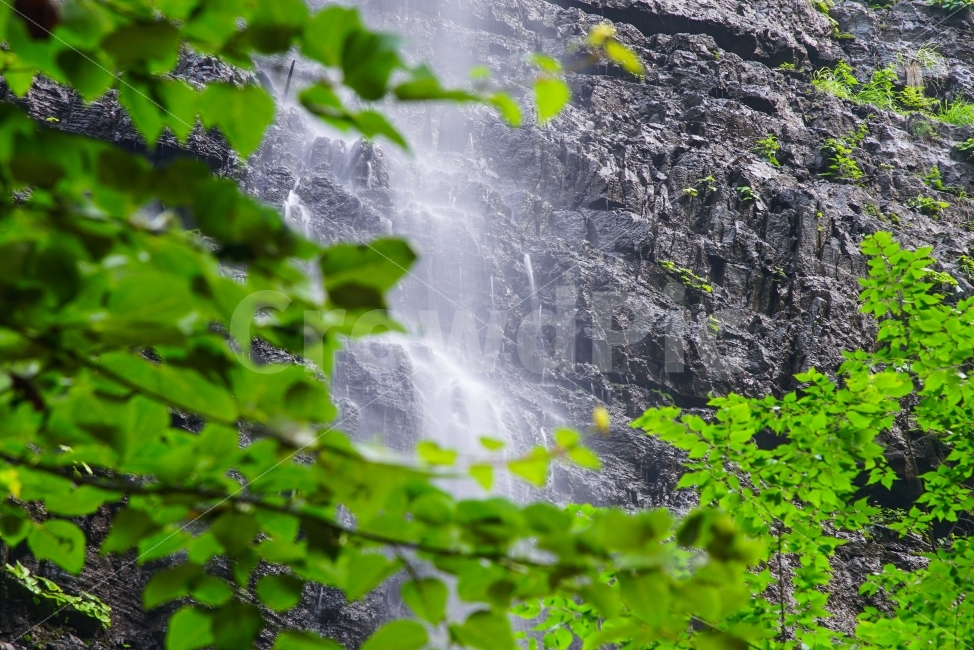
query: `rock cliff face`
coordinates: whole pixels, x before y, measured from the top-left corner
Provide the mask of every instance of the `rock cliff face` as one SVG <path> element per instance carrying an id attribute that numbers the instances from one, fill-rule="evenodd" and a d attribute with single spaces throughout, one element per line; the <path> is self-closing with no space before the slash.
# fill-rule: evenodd
<path id="1" fill-rule="evenodd" d="M 818 91 L 810 83 L 812 70 L 845 59 L 863 79 L 887 63 L 899 66 L 901 84 L 918 73 L 930 97 L 974 97 L 974 18 L 966 11 L 952 14 L 909 0 L 881 9 L 846 0 L 832 10 L 836 25 L 804 0 L 720 2 L 676 0 L 364 0 L 361 7 L 374 25 L 408 36 L 410 53 L 458 81 L 471 65 L 486 63 L 515 94 L 531 73 L 524 55 L 538 50 L 572 62 L 571 48 L 596 22 L 611 21 L 648 68 L 642 81 L 602 64 L 570 75 L 574 101 L 551 125 L 511 130 L 484 108 L 411 107 L 396 114 L 417 150 L 411 158 L 382 145 L 342 141 L 285 103 L 261 150 L 247 163 L 236 161 L 219 139 L 200 133 L 189 150 L 270 204 L 285 206 L 294 224 L 327 242 L 401 233 L 412 240 L 422 257 L 395 302 L 402 316 L 427 338 L 357 346 L 343 355 L 335 381 L 344 428 L 364 438 L 382 431 L 391 445 L 405 448 L 421 437 L 503 433 L 517 450 L 536 444 L 559 422 L 584 427 L 595 403 L 607 403 L 614 418 L 612 436 L 591 441 L 607 467 L 598 476 L 560 468 L 540 497 L 636 508 L 692 506 L 692 496 L 673 489 L 681 471 L 678 453 L 629 431 L 625 424 L 648 407 L 667 403 L 703 409 L 709 393 L 779 394 L 794 387 L 793 374 L 811 367 L 834 372 L 842 351 L 869 345 L 874 326 L 856 312 L 857 280 L 865 271 L 858 244 L 868 233 L 891 229 L 905 245 L 929 245 L 965 293 L 974 289 L 957 261 L 970 247 L 970 202 L 930 189 L 920 177 L 936 165 L 945 185 L 970 189 L 973 169 L 951 149 L 974 131 L 855 104 Z M 80 633 L 48 623 L 11 647 L 161 648 L 162 616 L 142 614 L 137 607 L 140 576 L 130 566 L 93 559 L 80 579 L 54 576 L 69 588 L 91 589 L 115 607 L 115 627 L 92 643 L 71 640 Z M 349 607 L 335 593 L 310 588 L 303 605 L 278 623 L 330 633 L 351 648 L 399 605 L 382 593 Z M 26 104 L 38 118 L 60 117 L 62 127 L 141 148 L 126 119 L 110 98 L 89 107 L 53 85 L 40 83 Z M 850 629 L 861 603 L 855 589 L 864 574 L 905 553 L 897 543 L 858 540 L 843 549 L 832 606 L 837 626 Z M 823 141 L 854 132 L 865 124 L 866 134 L 854 154 L 864 175 L 857 185 L 829 177 Z M 14 639 L 32 620 L 28 605 L 0 606 L 0 638 Z M 464 339 L 466 354 L 436 343 L 434 313 L 445 339 L 467 313 L 478 335 Z M 921 194 L 952 204 L 936 219 L 907 204 Z M 211 62 L 192 60 L 181 73 L 208 78 L 233 74 Z M 757 141 L 773 134 L 780 143 L 776 166 L 756 151 Z M 903 469 L 903 445 L 895 436 L 889 441 L 891 462 Z M 285 61 L 269 61 L 258 76 L 269 85 Z M 881 498 L 900 503 L 912 497 L 905 483 Z M 939 52 L 922 68 L 917 51 Z M 478 367 L 474 337 L 487 363 Z M 491 336 L 497 341 L 496 362 L 489 356 Z M 178 155 L 173 146 L 153 155 Z"/>

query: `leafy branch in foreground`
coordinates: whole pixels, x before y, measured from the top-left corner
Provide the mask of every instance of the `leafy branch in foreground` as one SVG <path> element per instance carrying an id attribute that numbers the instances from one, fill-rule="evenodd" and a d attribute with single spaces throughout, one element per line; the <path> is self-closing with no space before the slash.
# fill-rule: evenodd
<path id="1" fill-rule="evenodd" d="M 497 497 L 458 500 L 435 484 L 464 474 L 487 487 L 498 468 L 543 485 L 552 461 L 596 468 L 599 461 L 572 430 L 555 431 L 555 445 L 502 459 L 494 442 L 485 442 L 487 456 L 460 470 L 456 453 L 424 442 L 415 458 L 355 445 L 338 430 L 327 378 L 336 348 L 364 317 L 380 332 L 399 328 L 387 313 L 385 296 L 416 258 L 407 243 L 394 239 L 322 247 L 287 229 L 279 215 L 187 158 L 158 168 L 107 143 L 58 132 L 9 104 L 0 107 L 0 494 L 0 539 L 77 575 L 98 543 L 102 553 L 133 553 L 140 564 L 168 557 L 167 569 L 153 573 L 142 595 L 149 610 L 183 598 L 164 636 L 168 650 L 252 648 L 269 612 L 296 607 L 308 581 L 337 587 L 351 600 L 363 597 L 395 574 L 404 573 L 403 599 L 419 620 L 389 621 L 363 644 L 369 650 L 419 650 L 438 626 L 455 645 L 490 650 L 516 647 L 507 611 L 541 597 L 587 604 L 601 622 L 585 640 L 589 647 L 621 642 L 646 644 L 687 635 L 694 625 L 704 625 L 699 637 L 740 645 L 753 633 L 745 627 L 720 631 L 721 620 L 747 603 L 742 580 L 760 550 L 720 513 L 706 509 L 675 522 L 665 511 L 569 510 L 543 503 L 521 506 Z M 256 147 L 275 110 L 262 88 L 213 83 L 200 90 L 168 75 L 185 47 L 248 68 L 252 54 L 283 52 L 294 46 L 326 71 L 299 95 L 305 107 L 332 125 L 405 143 L 378 111 L 349 109 L 338 97 L 346 91 L 363 101 L 433 99 L 494 102 L 510 119 L 515 112 L 495 95 L 444 89 L 428 69 L 404 64 L 391 37 L 366 30 L 355 11 L 333 5 L 312 13 L 300 0 L 136 2 L 67 2 L 41 26 L 0 7 L 4 72 L 8 85 L 22 97 L 38 73 L 72 86 L 90 100 L 117 86 L 119 99 L 151 146 L 167 128 L 183 140 L 197 124 L 218 127 L 243 156 Z M 304 354 L 309 339 L 318 368 L 249 363 L 253 335 L 282 350 Z M 274 649 L 334 648 L 336 643 L 309 631 L 276 630 Z M 91 540 L 74 520 L 97 512 L 112 516 L 106 538 Z M 625 65 L 635 65 L 605 29 L 594 47 Z M 456 620 L 448 620 L 445 604 L 452 592 L 472 606 Z M 305 268 L 316 265 L 327 296 L 319 300 Z M 258 323 L 237 317 L 241 306 L 268 312 Z M 174 426 L 187 414 L 200 418 L 199 432 Z M 230 262 L 247 271 L 237 282 L 222 272 Z M 564 96 L 543 111 L 549 117 L 568 100 Z M 337 325 L 324 315 L 338 310 L 347 316 Z M 596 426 L 608 430 L 606 413 L 596 412 Z M 693 594 L 712 594 L 703 607 Z"/>

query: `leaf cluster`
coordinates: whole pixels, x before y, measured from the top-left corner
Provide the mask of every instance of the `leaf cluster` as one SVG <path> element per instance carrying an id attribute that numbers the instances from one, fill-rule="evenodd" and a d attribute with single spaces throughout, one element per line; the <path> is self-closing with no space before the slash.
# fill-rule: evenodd
<path id="1" fill-rule="evenodd" d="M 689 268 L 677 266 L 676 263 L 670 260 L 661 260 L 659 263 L 661 268 L 669 274 L 677 278 L 684 286 L 695 289 L 698 289 L 711 294 L 713 289 L 711 285 L 707 283 L 706 278 L 697 275 Z"/>
<path id="2" fill-rule="evenodd" d="M 752 152 L 756 153 L 762 158 L 774 166 L 781 166 L 777 158 L 777 154 L 781 147 L 777 136 L 770 133 L 767 137 L 757 140 L 754 147 L 752 148 Z"/>
<path id="3" fill-rule="evenodd" d="M 166 559 L 141 594 L 147 610 L 180 602 L 164 633 L 167 650 L 252 648 L 273 612 L 295 608 L 309 583 L 328 585 L 360 600 L 398 573 L 404 578 L 401 595 L 416 619 L 389 621 L 361 646 L 366 650 L 416 650 L 430 644 L 434 628 L 456 646 L 492 650 L 514 649 L 517 640 L 507 615 L 511 608 L 548 599 L 548 610 L 572 601 L 601 622 L 578 631 L 588 648 L 614 643 L 646 645 L 705 636 L 738 645 L 752 633 L 745 627 L 717 631 L 720 623 L 748 602 L 741 583 L 761 551 L 724 514 L 704 508 L 678 521 L 662 510 L 630 514 L 616 509 L 568 509 L 544 503 L 521 505 L 499 497 L 458 498 L 438 486 L 446 479 L 466 478 L 488 488 L 499 470 L 543 486 L 555 461 L 596 470 L 600 462 L 576 431 L 558 429 L 552 445 L 500 456 L 501 442 L 484 438 L 485 457 L 466 458 L 426 440 L 412 456 L 354 443 L 339 430 L 329 379 L 335 351 L 347 338 L 401 328 L 388 314 L 386 296 L 417 258 L 406 242 L 396 239 L 322 246 L 288 229 L 278 214 L 188 158 L 157 166 L 106 143 L 61 132 L 9 105 L 0 105 L 0 479 L 0 541 L 77 575 L 93 553 L 134 555 L 139 563 Z M 356 10 L 330 5 L 312 12 L 301 0 L 69 2 L 52 11 L 48 25 L 28 25 L 6 7 L 0 8 L 4 77 L 19 96 L 39 73 L 73 87 L 90 100 L 112 88 L 149 144 L 167 128 L 182 140 L 199 124 L 218 127 L 241 156 L 255 149 L 274 114 L 272 98 L 256 85 L 211 84 L 198 89 L 168 75 L 186 47 L 247 69 L 253 55 L 297 51 L 321 65 L 318 78 L 298 94 L 304 107 L 331 125 L 406 144 L 378 111 L 351 107 L 381 100 L 487 101 L 511 118 L 516 108 L 499 94 L 445 90 L 427 67 L 406 65 L 394 38 L 365 28 Z M 539 116 L 552 117 L 568 100 L 561 64 L 537 56 L 540 70 Z M 109 619 L 96 600 L 72 596 L 15 566 L 12 575 L 44 597 Z M 336 649 L 339 644 L 310 631 L 280 630 L 271 633 L 275 650 Z M 111 518 L 110 531 L 96 550 L 77 520 L 97 512 Z M 308 364 L 254 363 L 253 337 Z M 609 33 L 596 46 L 625 63 L 627 55 Z M 469 605 L 451 618 L 445 604 L 455 598 Z M 608 414 L 596 410 L 594 426 L 606 434 Z M 711 626 L 698 636 L 697 620 Z"/>
<path id="4" fill-rule="evenodd" d="M 959 96 L 950 101 L 927 97 L 922 87 L 905 86 L 900 90 L 896 90 L 899 78 L 894 64 L 872 71 L 869 81 L 861 82 L 856 78 L 853 67 L 841 59 L 834 68 L 820 68 L 813 73 L 812 83 L 818 90 L 861 105 L 868 105 L 902 114 L 919 113 L 946 123 L 961 126 L 974 125 L 974 104 Z M 918 52 L 918 56 L 925 57 Z"/>
<path id="5" fill-rule="evenodd" d="M 880 232 L 866 238 L 861 247 L 868 260 L 869 275 L 861 281 L 861 311 L 879 321 L 875 349 L 847 352 L 837 382 L 813 369 L 797 376 L 801 389 L 781 397 L 747 398 L 735 395 L 711 399 L 714 415 L 706 419 L 672 407 L 651 409 L 632 425 L 687 452 L 687 471 L 678 487 L 697 489 L 701 502 L 730 511 L 738 525 L 764 544 L 763 571 L 751 577 L 752 605 L 727 622 L 746 620 L 765 632 L 755 648 L 792 647 L 786 639 L 793 639 L 805 649 L 961 647 L 974 631 L 970 602 L 970 576 L 974 556 L 966 523 L 974 503 L 969 484 L 974 471 L 971 405 L 974 394 L 969 378 L 974 351 L 974 303 L 969 298 L 949 305 L 937 290 L 954 280 L 935 269 L 930 246 L 906 251 L 888 233 Z M 865 607 L 854 634 L 839 633 L 827 621 L 835 549 L 855 533 L 868 534 L 879 527 L 928 540 L 932 550 L 921 552 L 911 569 L 889 565 L 863 583 L 861 593 L 885 598 L 892 608 Z M 863 485 L 889 488 L 900 479 L 886 461 L 885 439 L 900 422 L 909 422 L 908 440 L 933 435 L 945 451 L 942 461 L 929 471 L 916 473 L 923 489 L 908 509 L 882 510 L 860 492 Z M 934 525 L 951 524 L 951 530 L 934 534 Z"/>
<path id="6" fill-rule="evenodd" d="M 858 183 L 865 175 L 858 162 L 853 156 L 858 147 L 868 134 L 868 126 L 864 121 L 853 131 L 838 138 L 832 137 L 826 139 L 821 148 L 826 157 L 828 172 L 822 175 L 849 182 Z"/>
<path id="7" fill-rule="evenodd" d="M 111 625 L 111 608 L 96 596 L 83 592 L 77 596 L 65 593 L 59 585 L 44 577 L 35 575 L 20 563 L 16 562 L 14 566 L 6 564 L 6 572 L 20 585 L 37 600 L 49 602 L 58 611 L 68 608 L 77 613 L 90 618 L 98 623 L 107 627 Z"/>

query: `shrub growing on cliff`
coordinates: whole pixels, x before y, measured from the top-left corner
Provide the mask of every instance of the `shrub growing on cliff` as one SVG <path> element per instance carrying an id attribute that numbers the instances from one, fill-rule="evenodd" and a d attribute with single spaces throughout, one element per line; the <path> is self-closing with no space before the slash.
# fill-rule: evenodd
<path id="1" fill-rule="evenodd" d="M 957 98 L 949 103 L 945 101 L 940 104 L 936 117 L 943 122 L 959 126 L 967 126 L 974 125 L 974 104 L 962 98 Z"/>
<path id="2" fill-rule="evenodd" d="M 875 350 L 847 352 L 836 381 L 812 369 L 797 376 L 801 388 L 780 398 L 723 397 L 711 399 L 712 415 L 681 414 L 676 407 L 650 409 L 633 425 L 686 451 L 689 461 L 680 485 L 698 490 L 701 502 L 731 511 L 739 526 L 764 542 L 764 571 L 751 577 L 752 603 L 737 619 L 759 625 L 766 635 L 756 648 L 962 648 L 974 634 L 974 609 L 970 572 L 974 565 L 968 521 L 974 499 L 969 483 L 974 475 L 974 384 L 969 372 L 974 357 L 974 298 L 947 304 L 936 288 L 957 283 L 948 275 L 934 270 L 929 246 L 912 251 L 901 248 L 888 233 L 880 232 L 863 240 L 869 271 L 862 283 L 861 311 L 879 321 Z M 837 631 L 827 620 L 835 549 L 878 527 L 912 536 L 915 560 L 912 571 L 888 564 L 862 584 L 861 593 L 881 594 L 891 608 L 866 607 L 854 634 Z M 940 447 L 939 462 L 913 476 L 920 483 L 913 500 L 893 510 L 879 508 L 872 498 L 900 480 L 886 461 L 887 443 L 895 440 L 894 430 L 902 431 L 910 467 L 917 468 L 916 442 L 933 438 Z"/>
<path id="3" fill-rule="evenodd" d="M 873 71 L 868 82 L 860 83 L 853 73 L 853 69 L 841 59 L 835 68 L 821 68 L 813 74 L 812 83 L 817 89 L 843 99 L 905 114 L 920 113 L 946 123 L 964 126 L 974 124 L 974 105 L 963 98 L 940 102 L 934 98 L 926 96 L 923 88 L 918 86 L 907 86 L 896 92 L 898 76 L 895 66 L 891 64 L 883 68 Z M 920 50 L 913 59 L 927 60 L 931 55 Z"/>
<path id="4" fill-rule="evenodd" d="M 781 166 L 777 158 L 777 154 L 781 147 L 777 136 L 770 133 L 767 137 L 757 140 L 754 147 L 752 148 L 752 152 L 756 153 L 762 158 L 774 166 Z"/>
<path id="5" fill-rule="evenodd" d="M 930 197 L 921 194 L 908 202 L 907 205 L 915 209 L 922 214 L 934 217 L 939 217 L 940 213 L 947 209 L 951 205 L 947 202 Z"/>
<path id="6" fill-rule="evenodd" d="M 928 0 L 927 4 L 931 6 L 940 8 L 947 12 L 954 13 L 964 10 L 974 9 L 974 0 Z"/>
<path id="7" fill-rule="evenodd" d="M 840 180 L 856 183 L 862 179 L 865 174 L 853 156 L 856 150 L 868 133 L 868 126 L 864 121 L 853 131 L 838 138 L 827 138 L 822 146 L 822 150 L 826 157 L 826 162 L 828 170 L 824 175 Z"/>
<path id="8" fill-rule="evenodd" d="M 834 68 L 820 68 L 813 73 L 812 84 L 818 89 L 843 99 L 853 99 L 854 89 L 860 83 L 853 73 L 853 69 L 844 60 L 840 60 Z"/>

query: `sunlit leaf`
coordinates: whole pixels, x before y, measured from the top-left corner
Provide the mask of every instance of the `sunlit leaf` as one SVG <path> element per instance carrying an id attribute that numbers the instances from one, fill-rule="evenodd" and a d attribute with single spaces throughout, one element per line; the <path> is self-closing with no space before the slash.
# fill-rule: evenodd
<path id="1" fill-rule="evenodd" d="M 560 79 L 552 78 L 540 78 L 534 82 L 534 91 L 539 123 L 545 123 L 560 113 L 570 100 L 571 92 L 567 84 Z"/>

